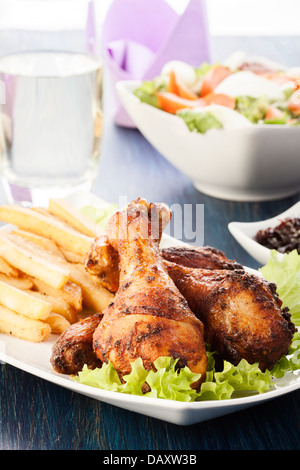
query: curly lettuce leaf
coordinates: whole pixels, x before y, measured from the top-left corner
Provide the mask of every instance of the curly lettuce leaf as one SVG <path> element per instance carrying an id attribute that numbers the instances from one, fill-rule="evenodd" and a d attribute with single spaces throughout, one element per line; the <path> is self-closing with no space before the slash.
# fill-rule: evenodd
<path id="1" fill-rule="evenodd" d="M 276 250 L 272 250 L 270 258 L 267 264 L 259 270 L 267 280 L 276 284 L 278 294 L 283 303 L 283 307 L 288 307 L 293 321 L 296 327 L 300 328 L 300 256 L 296 249 L 289 253 L 279 255 Z M 286 372 L 300 370 L 300 333 L 298 330 L 294 335 L 287 355 L 282 357 L 273 368 L 271 372 L 275 378 L 282 378 Z"/>
<path id="2" fill-rule="evenodd" d="M 243 358 L 236 367 L 227 361 L 224 361 L 222 371 L 216 371 L 214 356 L 218 354 L 207 352 L 208 360 L 208 370 L 205 382 L 201 386 L 200 392 L 197 399 L 202 401 L 205 400 L 220 400 L 229 399 L 237 392 L 248 392 L 253 391 L 257 393 L 263 393 L 271 388 L 272 375 L 269 371 L 263 372 L 260 370 L 257 363 L 251 365 Z"/>
<path id="3" fill-rule="evenodd" d="M 274 366 L 271 373 L 275 378 L 280 378 L 284 376 L 287 372 L 296 371 L 300 369 L 300 332 L 297 331 L 294 335 L 287 355 L 282 356 L 278 362 Z"/>
<path id="4" fill-rule="evenodd" d="M 180 401 L 194 401 L 197 397 L 197 392 L 190 387 L 193 383 L 200 379 L 201 374 L 195 374 L 186 366 L 177 370 L 176 367 L 178 360 L 168 357 L 159 357 L 154 363 L 156 371 L 150 370 L 146 378 L 146 382 L 151 389 L 151 391 L 146 393 L 146 396 L 158 398 L 162 398 Z"/>
<path id="5" fill-rule="evenodd" d="M 106 390 L 142 396 L 188 402 L 208 400 L 219 400 L 230 399 L 234 393 L 243 391 L 247 392 L 251 391 L 262 393 L 270 389 L 272 376 L 269 371 L 261 372 L 257 364 L 250 365 L 243 359 L 236 367 L 224 360 L 224 366 L 222 371 L 216 371 L 215 366 L 214 353 L 207 352 L 208 364 L 206 379 L 202 384 L 199 393 L 191 386 L 200 379 L 201 375 L 193 373 L 188 367 L 177 368 L 177 360 L 170 357 L 160 357 L 154 363 L 156 370 L 147 371 L 143 365 L 142 359 L 139 358 L 131 364 L 132 368 L 131 373 L 123 377 L 123 382 L 121 382 L 117 373 L 111 363 L 103 364 L 101 368 L 90 370 L 86 365 L 80 373 L 72 379 L 77 382 Z"/>
<path id="6" fill-rule="evenodd" d="M 288 307 L 292 320 L 296 326 L 300 327 L 300 256 L 297 250 L 279 256 L 277 250 L 272 250 L 270 258 L 267 264 L 263 267 L 259 269 L 265 279 L 276 284 L 278 294 L 283 303 L 283 307 Z"/>
<path id="7" fill-rule="evenodd" d="M 111 363 L 103 364 L 101 368 L 90 370 L 85 365 L 79 374 L 72 379 L 84 385 L 88 385 L 110 391 L 115 391 L 129 394 L 182 401 L 194 401 L 197 397 L 197 392 L 190 385 L 200 378 L 200 374 L 196 374 L 190 371 L 188 367 L 177 369 L 176 365 L 178 361 L 170 357 L 160 357 L 154 363 L 156 371 L 149 371 L 145 369 L 141 358 L 139 358 L 131 364 L 132 369 L 131 373 L 123 377 L 124 384 L 121 382 L 116 371 Z M 150 391 L 143 391 L 149 389 L 150 386 Z"/>
<path id="8" fill-rule="evenodd" d="M 103 363 L 101 368 L 90 369 L 84 364 L 82 371 L 79 372 L 77 376 L 73 376 L 72 379 L 77 382 L 90 386 L 110 391 L 122 392 L 122 384 L 116 370 L 110 362 L 108 363 Z"/>

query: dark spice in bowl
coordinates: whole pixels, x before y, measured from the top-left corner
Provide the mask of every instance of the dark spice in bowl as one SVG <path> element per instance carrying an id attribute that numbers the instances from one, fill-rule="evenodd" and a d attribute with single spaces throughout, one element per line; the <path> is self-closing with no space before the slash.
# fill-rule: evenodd
<path id="1" fill-rule="evenodd" d="M 270 227 L 264 230 L 261 230 L 257 233 L 255 238 L 257 242 L 266 247 L 270 249 L 275 249 L 282 253 L 288 253 L 296 249 L 300 254 L 300 218 L 288 218 L 281 221 L 280 224 L 275 227 Z"/>

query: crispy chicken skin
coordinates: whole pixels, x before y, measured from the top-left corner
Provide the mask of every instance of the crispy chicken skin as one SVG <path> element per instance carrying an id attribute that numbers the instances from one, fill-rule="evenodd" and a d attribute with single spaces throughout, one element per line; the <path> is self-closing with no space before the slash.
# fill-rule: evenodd
<path id="1" fill-rule="evenodd" d="M 200 381 L 204 380 L 206 372 L 206 352 L 203 337 L 203 324 L 191 311 L 185 299 L 180 293 L 169 276 L 162 262 L 158 248 L 159 236 L 149 236 L 148 217 L 149 205 L 146 201 L 139 199 L 130 204 L 126 210 L 115 214 L 110 220 L 108 230 L 108 241 L 118 253 L 120 278 L 119 287 L 114 301 L 103 313 L 103 318 L 93 335 L 93 342 L 95 353 L 102 362 L 106 362 L 110 360 L 121 375 L 130 373 L 131 369 L 130 363 L 141 356 L 145 369 L 154 369 L 154 361 L 161 356 L 171 356 L 178 359 L 178 363 L 180 367 L 187 365 L 193 372 L 202 374 Z"/>
<path id="2" fill-rule="evenodd" d="M 271 369 L 283 354 L 287 354 L 295 328 L 287 308 L 281 309 L 282 303 L 276 293 L 276 286 L 255 275 L 243 271 L 213 270 L 202 270 L 183 267 L 170 263 L 167 271 L 177 287 L 187 300 L 191 309 L 204 324 L 204 336 L 206 343 L 210 344 L 212 350 L 217 350 L 222 358 L 229 361 L 236 366 L 243 357 L 250 363 L 258 362 L 261 370 Z"/>
<path id="3" fill-rule="evenodd" d="M 181 293 L 187 301 L 192 311 L 204 323 L 204 340 L 210 344 L 212 349 L 218 351 L 221 357 L 236 365 L 243 357 L 250 363 L 258 362 L 262 370 L 272 367 L 282 355 L 287 353 L 295 328 L 286 309 L 281 310 L 281 303 L 276 292 L 276 286 L 267 282 L 255 275 L 251 275 L 239 268 L 239 264 L 227 259 L 223 253 L 210 247 L 199 248 L 175 247 L 160 251 L 162 262 L 169 275 Z M 115 261 L 114 270 L 108 269 L 111 263 L 107 262 L 108 270 L 100 260 L 108 252 L 110 244 L 107 238 L 97 250 L 97 239 L 94 243 L 94 253 L 98 261 L 97 268 L 108 285 L 110 275 L 114 280 L 114 287 L 118 285 L 117 277 L 119 276 L 118 257 L 116 250 L 114 251 Z"/>
<path id="4" fill-rule="evenodd" d="M 59 373 L 68 374 L 75 374 L 82 370 L 84 363 L 91 369 L 98 367 L 101 367 L 101 362 L 95 354 L 93 350 L 92 338 L 94 332 L 101 320 L 102 315 L 95 314 L 71 325 L 63 332 L 53 346 L 50 361 L 54 370 Z"/>
<path id="5" fill-rule="evenodd" d="M 96 238 L 92 244 L 90 249 L 86 256 L 85 262 L 85 266 L 88 272 L 93 275 L 97 275 L 105 288 L 114 293 L 119 289 L 119 256 L 117 251 L 109 243 L 106 235 L 103 235 Z"/>
<path id="6" fill-rule="evenodd" d="M 179 358 L 179 365 L 188 365 L 193 371 L 201 373 L 204 380 L 206 367 L 205 341 L 225 359 L 236 365 L 243 357 L 250 363 L 258 362 L 262 370 L 269 369 L 288 351 L 295 329 L 287 308 L 282 308 L 282 303 L 276 292 L 276 286 L 255 275 L 247 273 L 239 264 L 226 258 L 223 252 L 209 247 L 175 247 L 159 250 L 159 244 L 162 232 L 171 216 L 166 205 L 152 204 L 139 199 L 129 206 L 128 210 L 117 213 L 110 221 L 108 235 L 96 238 L 86 258 L 86 269 L 93 274 L 97 274 L 107 288 L 116 294 L 114 302 L 105 310 L 102 322 L 100 316 L 92 317 L 70 327 L 63 333 L 54 346 L 51 361 L 55 370 L 64 373 L 77 373 L 87 361 L 91 369 L 111 360 L 121 375 L 130 372 L 130 363 L 138 357 L 142 358 L 146 368 L 151 369 L 156 358 L 163 355 Z M 156 222 L 156 226 L 151 225 L 151 215 Z"/>
<path id="7" fill-rule="evenodd" d="M 243 269 L 242 265 L 232 260 L 229 260 L 221 250 L 207 246 L 202 247 L 182 246 L 177 246 L 173 247 L 160 249 L 160 254 L 162 259 L 179 265 L 193 268 L 206 269 L 225 269 L 229 270 L 238 269 Z M 119 286 L 119 258 L 118 253 L 111 245 L 108 241 L 107 236 L 103 235 L 95 239 L 86 257 L 86 268 L 90 273 L 98 276 L 101 280 L 104 286 L 111 292 L 116 292 Z"/>
<path id="8" fill-rule="evenodd" d="M 238 269 L 243 269 L 242 265 L 233 260 L 229 260 L 221 250 L 208 246 L 199 247 L 187 246 L 173 247 L 165 248 L 161 250 L 161 255 L 164 260 L 177 264 L 177 265 L 201 269 L 225 269 L 229 270 Z"/>

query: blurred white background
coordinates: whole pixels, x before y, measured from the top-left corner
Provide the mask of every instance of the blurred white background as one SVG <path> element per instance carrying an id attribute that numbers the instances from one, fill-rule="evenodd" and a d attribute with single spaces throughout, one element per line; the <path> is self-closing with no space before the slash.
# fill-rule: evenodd
<path id="1" fill-rule="evenodd" d="M 242 36 L 256 35 L 271 36 L 285 36 L 296 35 L 300 36 L 300 0 L 206 0 L 209 24 L 211 34 L 215 36 L 220 36 L 224 35 L 233 36 L 237 35 Z M 176 11 L 181 12 L 184 10 L 189 0 L 166 0 Z M 114 0 L 100 0 L 99 4 L 102 18 L 110 3 Z"/>
<path id="2" fill-rule="evenodd" d="M 300 0 L 206 0 L 210 33 L 214 36 L 252 36 L 256 35 L 265 36 L 283 36 L 300 35 Z M 69 25 L 70 30 L 74 27 L 74 21 L 78 23 L 82 22 L 82 3 L 89 0 L 35 0 L 34 12 L 28 20 L 31 28 L 33 27 L 37 30 L 42 30 L 46 28 L 41 19 L 41 9 L 48 9 L 48 14 L 42 16 L 47 18 L 47 26 L 54 29 L 59 29 L 62 23 L 65 29 L 67 25 L 68 13 L 72 7 L 72 20 Z M 13 26 L 18 28 L 18 19 L 24 25 L 26 10 L 22 12 L 22 0 L 0 0 L 1 13 L 0 18 L 0 30 L 4 25 L 8 27 Z M 108 8 L 113 0 L 95 0 L 97 11 L 96 15 L 99 20 L 98 26 L 100 27 Z M 178 12 L 183 12 L 189 0 L 165 0 Z M 53 7 L 55 3 L 59 3 L 61 15 L 57 17 L 56 11 Z M 152 0 L 139 0 L 143 2 Z M 9 4 L 9 8 L 3 8 Z M 28 5 L 24 5 L 25 10 Z"/>
<path id="3" fill-rule="evenodd" d="M 211 35 L 276 35 L 274 36 L 283 35 L 289 36 L 296 35 L 300 36 L 300 0 L 295 0 L 207 0 L 207 6 Z"/>

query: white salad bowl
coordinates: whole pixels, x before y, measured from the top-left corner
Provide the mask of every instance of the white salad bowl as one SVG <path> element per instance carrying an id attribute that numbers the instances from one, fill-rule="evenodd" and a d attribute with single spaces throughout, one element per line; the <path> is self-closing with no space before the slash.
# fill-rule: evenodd
<path id="1" fill-rule="evenodd" d="M 276 227 L 280 224 L 280 222 L 287 218 L 291 218 L 300 217 L 300 201 L 284 212 L 272 218 L 261 221 L 246 223 L 248 222 L 236 222 L 234 221 L 228 224 L 228 229 L 232 235 L 237 241 L 255 260 L 263 265 L 267 264 L 271 254 L 271 250 L 257 242 L 255 238 L 258 231 Z"/>
<path id="2" fill-rule="evenodd" d="M 300 126 L 291 126 L 276 124 L 253 124 L 244 117 L 236 112 L 221 106 L 213 105 L 205 107 L 206 111 L 210 111 L 223 122 L 223 129 L 210 129 L 204 134 L 191 132 L 183 120 L 178 116 L 170 114 L 143 102 L 132 93 L 140 85 L 141 81 L 121 81 L 116 84 L 119 96 L 124 107 L 138 129 L 151 144 L 171 163 L 190 178 L 197 189 L 205 194 L 224 199 L 242 201 L 252 201 L 273 200 L 289 196 L 296 193 L 300 190 Z M 198 108 L 198 112 L 203 112 L 203 108 Z"/>

